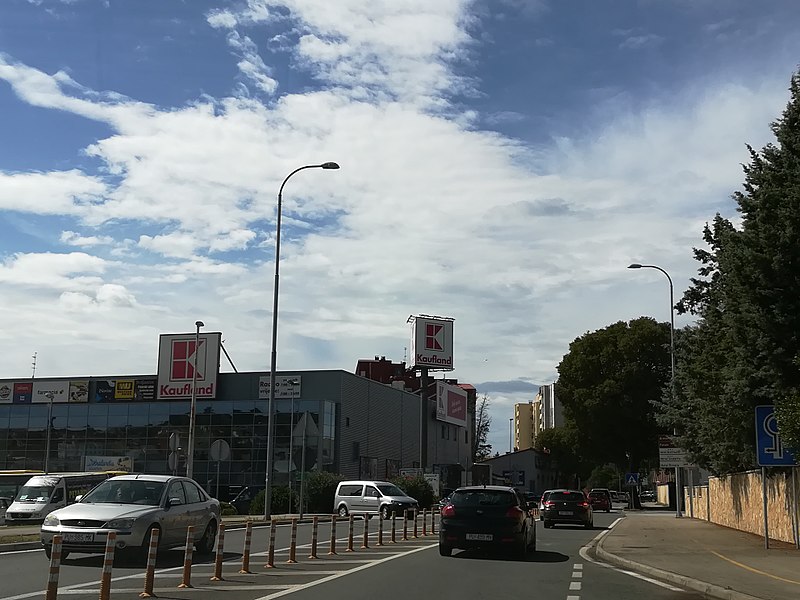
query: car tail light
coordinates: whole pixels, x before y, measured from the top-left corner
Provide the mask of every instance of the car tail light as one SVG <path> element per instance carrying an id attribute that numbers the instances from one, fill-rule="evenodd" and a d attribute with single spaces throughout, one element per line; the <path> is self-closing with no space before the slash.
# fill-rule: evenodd
<path id="1" fill-rule="evenodd" d="M 519 506 L 512 506 L 508 508 L 506 513 L 506 517 L 518 518 L 525 513 L 522 510 Z"/>
<path id="2" fill-rule="evenodd" d="M 589 506 L 589 503 L 585 501 L 584 501 L 580 503 L 580 506 L 585 508 Z"/>
<path id="3" fill-rule="evenodd" d="M 454 517 L 455 515 L 455 509 L 453 505 L 452 504 L 448 504 L 442 509 L 441 514 L 442 517 Z"/>
<path id="4" fill-rule="evenodd" d="M 545 501 L 543 504 L 544 507 L 551 507 L 555 506 L 555 502 L 551 501 Z"/>

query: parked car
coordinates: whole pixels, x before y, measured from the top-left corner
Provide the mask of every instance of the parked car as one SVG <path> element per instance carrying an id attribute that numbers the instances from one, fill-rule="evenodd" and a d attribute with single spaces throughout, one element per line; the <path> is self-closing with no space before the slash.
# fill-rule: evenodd
<path id="1" fill-rule="evenodd" d="M 196 533 L 195 547 L 201 555 L 213 552 L 217 528 L 220 518 L 220 503 L 205 492 L 196 482 L 189 478 L 160 475 L 125 475 L 111 478 L 101 483 L 75 503 L 52 512 L 46 517 L 41 529 L 41 542 L 49 559 L 51 553 L 53 535 L 62 534 L 62 559 L 70 553 L 103 553 L 108 532 L 117 531 L 117 550 L 132 557 L 142 558 L 146 556 L 152 530 L 160 529 L 159 548 L 179 547 L 185 544 L 187 526 L 193 525 Z"/>
<path id="2" fill-rule="evenodd" d="M 612 503 L 615 502 L 621 502 L 620 497 L 618 492 L 614 490 L 609 490 L 609 495 L 610 493 Z"/>
<path id="3" fill-rule="evenodd" d="M 612 498 L 610 492 L 607 488 L 593 488 L 590 492 L 590 499 L 592 496 L 592 494 L 596 493 L 604 495 L 607 500 L 607 506 L 603 509 L 607 512 L 610 512 L 612 505 Z"/>
<path id="4" fill-rule="evenodd" d="M 444 496 L 438 501 L 437 506 L 438 510 L 440 510 L 445 506 L 448 504 L 453 492 L 451 490 L 451 492 Z"/>
<path id="5" fill-rule="evenodd" d="M 527 502 L 530 508 L 538 507 L 539 503 L 541 499 L 541 495 L 533 492 L 527 492 L 523 495 L 525 495 L 526 502 Z"/>
<path id="6" fill-rule="evenodd" d="M 5 518 L 7 510 L 12 502 L 11 498 L 4 497 L 0 497 L 0 525 L 5 524 Z"/>
<path id="7" fill-rule="evenodd" d="M 559 523 L 582 524 L 588 529 L 593 528 L 593 510 L 591 504 L 582 491 L 568 489 L 552 490 L 544 504 L 544 509 L 542 514 L 545 528 L 550 528 Z"/>
<path id="8" fill-rule="evenodd" d="M 539 502 L 539 519 L 544 521 L 543 516 L 544 504 L 547 500 L 552 490 L 547 490 L 542 493 Z"/>
<path id="9" fill-rule="evenodd" d="M 381 481 L 343 481 L 338 484 L 335 494 L 333 510 L 341 517 L 346 517 L 352 514 L 380 515 L 384 520 L 394 514 L 402 515 L 406 509 L 419 510 L 419 505 L 416 499 L 412 498 L 392 483 Z"/>
<path id="10" fill-rule="evenodd" d="M 452 495 L 448 504 L 442 509 L 439 533 L 439 551 L 442 556 L 450 556 L 453 549 L 465 549 L 482 548 L 511 550 L 520 558 L 526 557 L 529 550 L 536 551 L 536 523 L 531 515 L 524 497 L 512 487 L 500 486 L 470 486 L 457 489 Z"/>
<path id="11" fill-rule="evenodd" d="M 589 501 L 592 506 L 593 510 L 604 510 L 609 513 L 611 507 L 608 495 L 604 492 L 594 490 L 596 491 L 590 491 L 588 495 Z"/>
<path id="12" fill-rule="evenodd" d="M 249 509 L 251 503 L 259 493 L 265 489 L 264 485 L 258 486 L 246 486 L 238 493 L 230 503 L 236 510 L 238 514 L 243 515 L 250 514 Z"/>

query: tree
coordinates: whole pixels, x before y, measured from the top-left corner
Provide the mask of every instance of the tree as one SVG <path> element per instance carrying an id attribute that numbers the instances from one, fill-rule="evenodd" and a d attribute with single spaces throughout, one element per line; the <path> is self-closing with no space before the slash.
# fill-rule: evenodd
<path id="1" fill-rule="evenodd" d="M 659 430 L 655 421 L 655 407 L 670 379 L 669 324 L 656 322 L 653 318 L 640 317 L 628 323 L 620 322 L 582 336 L 573 341 L 558 367 L 559 377 L 555 385 L 555 393 L 563 405 L 565 422 L 579 433 L 576 442 L 578 456 L 590 459 L 593 465 L 609 463 L 628 464 L 628 452 L 635 467 L 642 460 L 657 456 L 657 436 Z"/>
<path id="2" fill-rule="evenodd" d="M 489 409 L 491 405 L 491 401 L 488 395 L 484 393 L 478 401 L 476 405 L 475 418 L 475 433 L 472 446 L 473 458 L 473 462 L 479 462 L 491 457 L 492 445 L 487 441 L 492 419 L 489 413 Z"/>
<path id="3" fill-rule="evenodd" d="M 569 423 L 565 426 L 545 429 L 536 436 L 534 446 L 536 450 L 549 454 L 557 470 L 557 477 L 561 484 L 568 486 L 574 486 L 576 477 L 583 478 L 587 471 L 578 453 L 580 433 Z"/>

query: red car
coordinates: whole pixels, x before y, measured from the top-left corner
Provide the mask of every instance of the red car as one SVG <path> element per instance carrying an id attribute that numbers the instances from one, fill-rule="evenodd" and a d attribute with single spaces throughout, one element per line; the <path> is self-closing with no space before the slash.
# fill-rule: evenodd
<path id="1" fill-rule="evenodd" d="M 609 513 L 611 509 L 611 500 L 609 492 L 606 490 L 592 490 L 589 494 L 589 502 L 591 503 L 593 510 L 604 510 Z"/>

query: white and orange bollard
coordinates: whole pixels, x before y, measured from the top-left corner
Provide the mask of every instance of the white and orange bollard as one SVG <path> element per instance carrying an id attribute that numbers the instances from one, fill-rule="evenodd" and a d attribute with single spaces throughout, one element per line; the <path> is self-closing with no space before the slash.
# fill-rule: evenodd
<path id="1" fill-rule="evenodd" d="M 296 542 L 298 522 L 296 518 L 291 519 L 291 537 L 289 553 L 289 557 L 286 563 L 293 564 L 297 562 L 296 557 Z"/>
<path id="2" fill-rule="evenodd" d="M 63 539 L 61 535 L 54 535 L 52 541 L 48 581 L 45 600 L 56 600 L 57 596 L 61 557 L 62 553 L 62 541 Z"/>
<path id="3" fill-rule="evenodd" d="M 270 522 L 270 528 L 269 539 L 268 554 L 267 563 L 264 568 L 274 568 L 275 545 L 276 535 L 277 523 L 273 518 Z"/>
<path id="4" fill-rule="evenodd" d="M 142 598 L 148 598 L 155 597 L 154 590 L 154 576 L 160 533 L 160 528 L 152 528 L 149 543 L 147 562 L 145 577 L 144 589 L 138 596 Z"/>
<path id="5" fill-rule="evenodd" d="M 107 535 L 100 586 L 99 600 L 109 600 L 110 598 L 112 572 L 117 535 L 116 531 L 109 531 Z"/>
<path id="6" fill-rule="evenodd" d="M 181 583 L 178 586 L 178 588 L 191 588 L 191 572 L 194 543 L 194 526 L 190 525 L 187 529 L 185 552 L 182 579 Z"/>
<path id="7" fill-rule="evenodd" d="M 369 549 L 369 523 L 370 517 L 366 513 L 363 518 L 364 519 L 363 532 L 363 537 L 362 542 L 361 549 Z"/>
<path id="8" fill-rule="evenodd" d="M 347 545 L 346 552 L 353 552 L 354 550 L 353 546 L 354 528 L 354 518 L 352 514 L 349 517 L 349 524 L 348 541 Z"/>
<path id="9" fill-rule="evenodd" d="M 436 530 L 435 526 L 436 518 L 437 511 L 433 510 L 432 509 L 431 516 L 431 535 L 436 535 Z"/>
<path id="10" fill-rule="evenodd" d="M 384 546 L 383 541 L 384 525 L 383 518 L 379 513 L 378 520 L 379 518 L 378 525 L 378 533 L 377 546 Z"/>
<path id="11" fill-rule="evenodd" d="M 310 553 L 308 557 L 310 559 L 317 559 L 318 533 L 319 518 L 315 515 L 312 520 L 312 535 L 311 548 Z"/>
<path id="12" fill-rule="evenodd" d="M 428 511 L 427 509 L 423 509 L 422 528 L 422 536 L 425 537 L 428 535 L 427 528 L 427 517 Z"/>
<path id="13" fill-rule="evenodd" d="M 209 579 L 212 581 L 223 581 L 222 573 L 222 569 L 224 557 L 224 542 L 225 526 L 224 522 L 220 522 L 218 528 L 217 542 L 215 558 L 215 568 L 214 575 Z"/>
<path id="14" fill-rule="evenodd" d="M 409 539 L 408 536 L 408 526 L 409 514 L 409 510 L 405 510 L 403 516 L 403 531 L 402 540 L 405 541 Z"/>
<path id="15" fill-rule="evenodd" d="M 252 521 L 248 520 L 246 524 L 242 561 L 242 565 L 239 574 L 247 574 L 251 573 L 250 568 L 250 555 L 252 536 Z"/>
<path id="16" fill-rule="evenodd" d="M 336 555 L 336 537 L 337 519 L 337 515 L 332 515 L 331 520 L 330 541 L 329 546 L 329 550 L 328 555 Z"/>
<path id="17" fill-rule="evenodd" d="M 413 526 L 413 538 L 418 538 L 418 510 L 414 509 L 412 510 L 414 519 Z"/>

